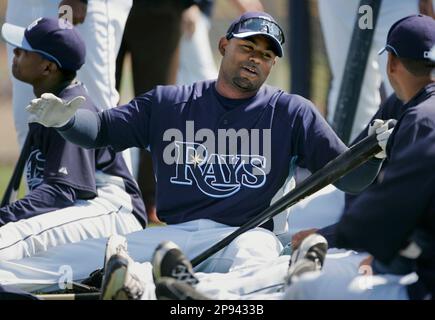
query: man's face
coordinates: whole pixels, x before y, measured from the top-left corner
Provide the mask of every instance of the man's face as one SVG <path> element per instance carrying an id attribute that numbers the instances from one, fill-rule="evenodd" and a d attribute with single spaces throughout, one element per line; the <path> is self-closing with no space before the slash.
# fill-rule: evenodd
<path id="1" fill-rule="evenodd" d="M 14 56 L 12 66 L 12 73 L 15 78 L 21 81 L 31 84 L 35 83 L 40 78 L 45 67 L 44 62 L 45 60 L 37 53 L 24 50 L 19 48 L 15 48 L 13 52 L 14 52 Z"/>
<path id="2" fill-rule="evenodd" d="M 260 88 L 267 78 L 273 65 L 275 64 L 276 56 L 272 49 L 270 42 L 266 37 L 260 35 L 242 39 L 233 38 L 229 40 L 225 39 L 221 40 L 220 48 L 223 58 L 221 68 L 222 74 L 226 82 L 239 90 L 243 92 L 255 92 Z"/>

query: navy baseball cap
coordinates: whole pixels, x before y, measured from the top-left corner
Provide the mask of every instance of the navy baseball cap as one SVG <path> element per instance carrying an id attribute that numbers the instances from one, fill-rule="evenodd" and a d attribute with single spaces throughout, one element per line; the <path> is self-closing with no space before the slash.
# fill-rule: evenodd
<path id="1" fill-rule="evenodd" d="M 81 37 L 77 31 L 67 20 L 63 19 L 39 18 L 33 22 L 26 28 L 7 23 L 3 24 L 1 31 L 3 37 L 5 41 L 13 46 L 29 51 L 40 53 L 45 58 L 56 63 L 60 68 L 73 71 L 78 70 L 84 64 L 86 52 L 85 45 Z"/>
<path id="2" fill-rule="evenodd" d="M 270 39 L 273 46 L 273 49 L 277 56 L 282 57 L 283 55 L 283 51 L 282 44 L 284 44 L 284 34 L 281 28 L 273 18 L 273 17 L 264 12 L 247 12 L 232 22 L 232 23 L 227 32 L 226 36 L 227 40 L 233 37 L 238 38 L 244 38 L 259 35 L 264 35 Z"/>
<path id="3" fill-rule="evenodd" d="M 408 58 L 418 60 L 428 60 L 429 58 L 430 51 L 435 44 L 435 20 L 428 16 L 419 14 L 405 17 L 393 24 L 388 33 L 386 46 L 378 53 L 381 54 L 386 51 L 391 52 L 400 58 Z"/>

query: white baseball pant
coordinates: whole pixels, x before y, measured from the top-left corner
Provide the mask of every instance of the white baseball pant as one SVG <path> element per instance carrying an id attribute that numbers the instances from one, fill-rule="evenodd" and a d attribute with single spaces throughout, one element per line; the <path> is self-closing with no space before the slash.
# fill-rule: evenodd
<path id="1" fill-rule="evenodd" d="M 14 260 L 32 256 L 56 246 L 77 242 L 88 239 L 106 237 L 115 234 L 126 234 L 143 229 L 141 225 L 132 212 L 133 208 L 130 196 L 125 190 L 122 179 L 97 172 L 96 177 L 98 196 L 90 200 L 78 200 L 73 206 L 39 215 L 31 218 L 8 223 L 0 228 L 0 260 Z"/>
<path id="2" fill-rule="evenodd" d="M 106 238 L 87 240 L 55 247 L 28 258 L 18 260 L 4 261 L 0 260 L 0 285 L 14 285 L 27 291 L 40 290 L 64 281 L 66 275 L 72 280 L 81 280 L 89 276 L 91 272 L 103 266 Z M 192 259 L 237 229 L 209 220 L 201 219 L 173 225 L 154 227 L 131 233 L 126 235 L 129 254 L 135 261 L 142 262 L 150 261 L 157 245 L 166 240 L 170 240 L 179 245 L 188 258 Z M 282 249 L 282 245 L 273 233 L 265 229 L 256 228 L 241 235 L 223 250 L 199 265 L 197 269 L 203 272 L 226 272 L 248 266 L 262 265 L 273 259 L 277 258 Z M 67 275 L 64 270 L 68 270 Z"/>

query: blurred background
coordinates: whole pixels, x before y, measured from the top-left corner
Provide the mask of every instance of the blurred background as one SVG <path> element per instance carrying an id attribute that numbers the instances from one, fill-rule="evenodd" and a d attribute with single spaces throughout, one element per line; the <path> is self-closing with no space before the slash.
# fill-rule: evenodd
<path id="1" fill-rule="evenodd" d="M 19 154 L 18 146 L 13 121 L 11 99 L 12 92 L 10 79 L 8 73 L 5 43 L 0 40 L 0 195 L 3 194 Z M 306 0 L 309 6 L 310 16 L 309 23 L 311 31 L 311 36 L 309 41 L 312 49 L 311 58 L 312 62 L 310 76 L 311 80 L 310 89 L 310 98 L 324 115 L 330 79 L 330 73 L 326 56 L 318 15 L 317 0 Z M 285 55 L 275 66 L 267 83 L 291 92 L 292 88 L 290 77 L 289 46 L 290 41 L 289 20 L 289 0 L 269 0 L 262 2 L 266 12 L 275 17 L 284 30 L 286 38 L 286 50 Z M 217 45 L 220 37 L 225 34 L 229 25 L 239 14 L 229 0 L 216 0 L 212 16 L 210 34 L 210 41 L 216 65 L 219 66 L 220 56 L 217 50 Z M 130 64 L 128 54 L 125 60 L 120 92 L 121 96 L 121 103 L 129 101 L 133 96 L 133 90 Z M 0 0 L 0 25 L 5 21 L 6 0 Z M 308 30 L 297 30 L 298 33 L 304 34 Z"/>

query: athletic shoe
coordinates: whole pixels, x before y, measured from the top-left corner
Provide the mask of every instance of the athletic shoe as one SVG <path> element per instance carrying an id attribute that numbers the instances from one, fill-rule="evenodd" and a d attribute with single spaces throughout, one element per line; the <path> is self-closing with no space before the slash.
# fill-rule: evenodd
<path id="1" fill-rule="evenodd" d="M 193 286 L 199 282 L 197 278 L 195 277 L 191 263 L 176 244 L 170 241 L 164 241 L 155 250 L 152 260 L 153 270 L 153 277 L 156 284 L 163 277 L 169 277 L 175 279 Z"/>
<path id="2" fill-rule="evenodd" d="M 129 256 L 127 252 L 127 243 L 125 238 L 121 236 L 113 236 L 109 238 L 106 248 L 105 262 L 107 261 L 104 268 L 105 271 L 102 283 L 102 288 L 100 298 L 103 300 L 135 300 L 140 299 L 144 291 L 144 287 L 143 284 L 137 276 L 131 272 L 130 268 L 134 262 Z"/>
<path id="3" fill-rule="evenodd" d="M 179 281 L 175 279 L 167 277 L 162 277 L 164 278 L 160 278 L 156 285 L 155 293 L 158 300 L 210 300 L 210 298 L 200 293 L 187 283 Z"/>
<path id="4" fill-rule="evenodd" d="M 290 259 L 288 272 L 286 284 L 290 284 L 292 280 L 307 272 L 318 271 L 322 269 L 328 246 L 327 240 L 322 236 L 318 234 L 312 234 L 303 240 L 300 245 L 292 254 Z"/>
<path id="5" fill-rule="evenodd" d="M 113 235 L 109 237 L 109 238 L 106 244 L 105 255 L 103 263 L 103 267 L 107 264 L 110 257 L 119 252 L 123 251 L 127 252 L 127 241 L 125 237 L 120 235 Z M 97 288 L 101 288 L 105 271 L 104 267 L 92 272 L 87 278 L 82 281 L 82 284 Z"/>
<path id="6" fill-rule="evenodd" d="M 120 254 L 122 253 L 127 254 L 128 245 L 125 237 L 121 235 L 115 234 L 108 238 L 106 245 L 104 261 L 104 266 L 106 265 L 111 257 L 116 254 Z"/>
<path id="7" fill-rule="evenodd" d="M 84 279 L 81 283 L 85 285 L 99 289 L 101 289 L 102 282 L 104 275 L 104 268 L 102 268 L 94 271 L 87 277 L 89 278 Z"/>

